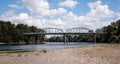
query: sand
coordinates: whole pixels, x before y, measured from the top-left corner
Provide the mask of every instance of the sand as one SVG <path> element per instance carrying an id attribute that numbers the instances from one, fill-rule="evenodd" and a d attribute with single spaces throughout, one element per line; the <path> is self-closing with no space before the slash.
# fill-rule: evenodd
<path id="1" fill-rule="evenodd" d="M 73 48 L 58 50 L 50 50 L 45 53 L 38 51 L 17 53 L 5 53 L 1 52 L 0 55 L 0 64 L 120 64 L 120 44 L 119 46 L 113 45 L 115 46 L 93 46 L 87 47 Z"/>

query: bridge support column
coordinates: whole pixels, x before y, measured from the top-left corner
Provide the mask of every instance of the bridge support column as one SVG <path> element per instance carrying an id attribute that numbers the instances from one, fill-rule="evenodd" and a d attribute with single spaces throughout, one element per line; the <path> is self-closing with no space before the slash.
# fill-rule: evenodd
<path id="1" fill-rule="evenodd" d="M 94 43 L 96 43 L 96 33 L 94 33 L 93 36 Z"/>
<path id="2" fill-rule="evenodd" d="M 31 38 L 29 42 L 31 44 L 35 42 L 35 36 L 31 35 L 33 36 L 30 36 Z"/>
<path id="3" fill-rule="evenodd" d="M 66 34 L 62 35 L 64 36 L 64 43 L 67 43 L 67 39 Z"/>
<path id="4" fill-rule="evenodd" d="M 37 37 L 37 44 L 39 44 L 39 34 Z"/>

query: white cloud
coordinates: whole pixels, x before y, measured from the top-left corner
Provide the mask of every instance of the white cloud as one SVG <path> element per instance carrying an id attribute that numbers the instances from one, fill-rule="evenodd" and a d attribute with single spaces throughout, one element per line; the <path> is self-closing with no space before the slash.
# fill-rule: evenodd
<path id="1" fill-rule="evenodd" d="M 14 8 L 20 9 L 21 7 L 17 5 L 13 4 L 9 4 L 8 6 Z"/>
<path id="2" fill-rule="evenodd" d="M 103 5 L 101 1 L 92 2 L 87 5 L 90 7 L 90 11 L 83 16 L 78 16 L 72 12 L 67 12 L 69 11 L 63 8 L 51 9 L 49 9 L 49 2 L 48 4 L 47 0 L 22 0 L 24 4 L 25 7 L 33 13 L 35 13 L 35 15 L 33 16 L 28 15 L 30 14 L 25 13 L 15 14 L 14 11 L 9 11 L 5 13 L 0 16 L 0 20 L 11 21 L 13 23 L 17 23 L 15 24 L 21 23 L 25 24 L 32 25 L 39 27 L 39 28 L 52 27 L 60 28 L 65 29 L 77 27 L 84 27 L 94 29 L 101 28 L 99 27 L 105 26 L 111 23 L 109 22 L 102 22 L 99 20 L 106 18 L 114 16 L 114 12 L 109 9 L 108 5 Z M 47 16 L 50 18 L 40 17 L 42 16 Z M 118 16 L 120 17 L 119 14 Z M 71 1 L 73 0 L 69 0 Z"/>
<path id="3" fill-rule="evenodd" d="M 67 13 L 67 12 L 68 11 L 63 8 L 53 9 L 49 9 L 49 4 L 47 0 L 22 0 L 23 3 L 25 7 L 33 13 L 34 13 L 40 16 L 59 16 L 63 15 Z"/>
<path id="4" fill-rule="evenodd" d="M 120 19 L 120 12 L 118 12 L 116 13 L 117 19 Z"/>
<path id="5" fill-rule="evenodd" d="M 26 24 L 30 26 L 33 25 L 38 27 L 39 28 L 43 28 L 48 27 L 52 26 L 50 27 L 62 28 L 64 27 L 62 27 L 64 23 L 62 21 L 60 18 L 56 19 L 49 19 L 43 18 L 39 17 L 41 18 L 37 17 L 32 16 L 34 17 L 29 16 L 27 13 L 25 13 L 15 14 L 14 11 L 9 11 L 0 16 L 0 20 L 9 21 L 10 21 L 15 24 L 20 24 L 18 23 Z"/>
<path id="6" fill-rule="evenodd" d="M 15 15 L 13 10 L 11 10 L 6 12 L 2 15 L 0 16 L 2 17 L 6 16 L 4 17 L 10 17 Z"/>
<path id="7" fill-rule="evenodd" d="M 64 29 L 64 22 L 59 18 L 55 19 L 46 20 L 49 22 L 44 22 L 45 26 L 43 27 L 52 27 L 57 28 Z"/>
<path id="8" fill-rule="evenodd" d="M 108 6 L 109 5 L 103 5 L 101 1 L 98 1 L 89 3 L 88 4 L 90 8 L 90 10 L 86 15 L 82 16 L 77 16 L 71 12 L 70 12 L 63 17 L 63 18 L 64 19 L 70 28 L 72 26 L 73 27 L 77 26 L 91 28 L 91 29 L 95 29 L 100 28 L 109 24 L 110 24 L 111 21 L 107 22 L 109 21 L 103 22 L 101 21 L 102 19 L 112 17 L 114 16 L 114 12 L 109 9 Z"/>
<path id="9" fill-rule="evenodd" d="M 67 13 L 67 12 L 68 11 L 63 8 L 60 8 L 56 9 L 49 10 L 50 12 L 50 16 L 59 16 L 57 17 L 63 16 Z"/>
<path id="10" fill-rule="evenodd" d="M 32 12 L 40 15 L 49 15 L 49 2 L 48 4 L 47 0 L 22 0 L 23 3 L 26 8 Z"/>
<path id="11" fill-rule="evenodd" d="M 90 17 L 99 19 L 108 17 L 112 17 L 113 15 L 113 11 L 109 10 L 108 5 L 102 5 L 102 2 L 100 1 L 95 1 L 97 2 L 92 2 L 87 5 L 90 7 L 90 12 L 86 15 Z"/>
<path id="12" fill-rule="evenodd" d="M 35 23 L 38 23 L 33 21 L 35 21 L 38 20 L 34 18 L 29 16 L 27 13 L 22 13 L 18 14 L 18 15 L 13 12 L 15 11 L 9 11 L 4 14 L 0 16 L 0 20 L 9 21 L 13 22 L 11 23 L 19 24 L 19 23 L 31 25 L 36 25 L 37 26 L 37 24 Z M 40 23 L 40 22 L 39 21 L 39 23 Z"/>
<path id="13" fill-rule="evenodd" d="M 67 1 L 60 2 L 59 5 L 63 7 L 63 6 L 67 7 L 72 8 L 77 5 L 77 1 L 73 0 L 65 0 Z"/>

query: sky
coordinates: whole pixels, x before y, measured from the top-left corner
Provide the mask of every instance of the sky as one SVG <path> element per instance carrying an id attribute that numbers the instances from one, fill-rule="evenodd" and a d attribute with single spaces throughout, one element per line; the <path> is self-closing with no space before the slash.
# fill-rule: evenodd
<path id="1" fill-rule="evenodd" d="M 34 25 L 35 26 L 39 28 L 45 28 L 50 27 L 57 28 L 65 30 L 71 28 L 79 27 L 83 27 L 95 30 L 96 29 L 101 28 L 101 27 L 109 25 L 112 22 L 114 22 L 120 19 L 120 0 L 0 0 L 0 20 L 5 21 L 9 21 L 14 24 L 26 24 L 30 26 Z"/>

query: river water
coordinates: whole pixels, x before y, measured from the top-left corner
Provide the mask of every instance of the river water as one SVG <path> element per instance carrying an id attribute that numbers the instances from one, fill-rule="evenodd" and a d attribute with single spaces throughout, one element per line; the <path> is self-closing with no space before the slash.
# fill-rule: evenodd
<path id="1" fill-rule="evenodd" d="M 65 44 L 66 43 L 60 42 L 46 42 L 45 44 L 41 44 L 27 45 L 0 45 L 0 51 L 13 50 L 24 51 L 28 51 L 41 50 L 46 49 L 47 50 L 51 50 L 62 49 L 76 47 L 80 47 L 91 46 L 104 45 L 108 45 L 110 44 L 101 43 L 97 44 L 99 43 L 94 43 L 80 42 L 69 42 Z"/>

